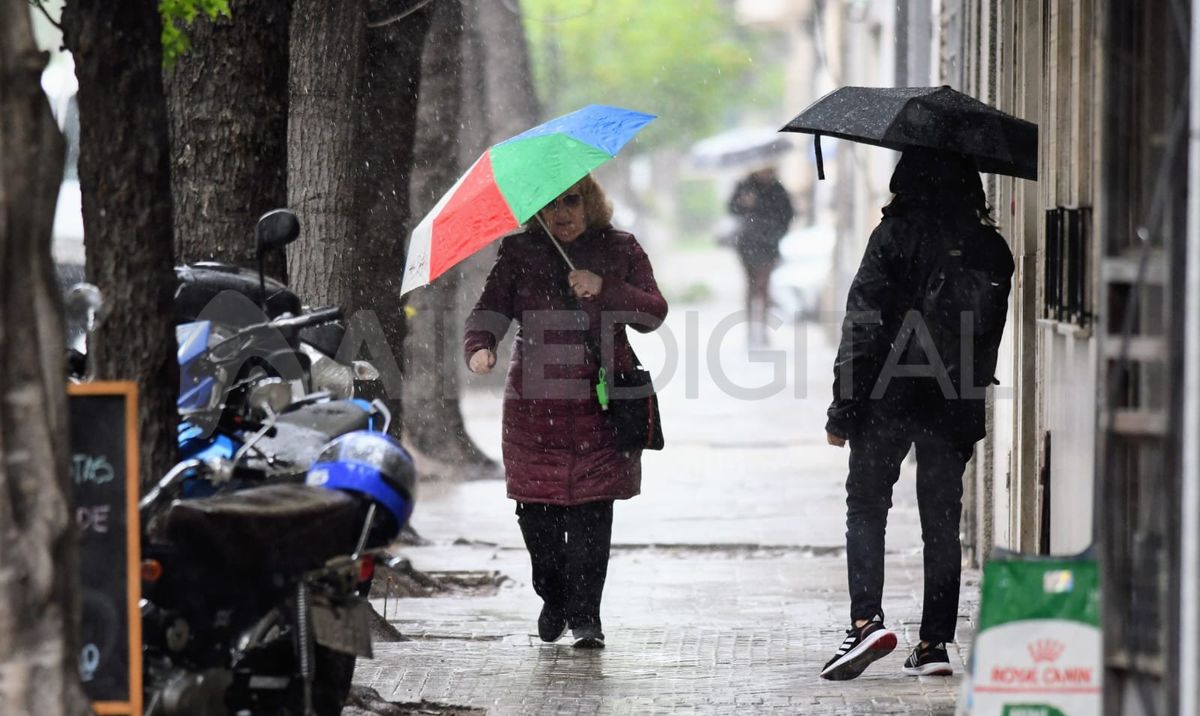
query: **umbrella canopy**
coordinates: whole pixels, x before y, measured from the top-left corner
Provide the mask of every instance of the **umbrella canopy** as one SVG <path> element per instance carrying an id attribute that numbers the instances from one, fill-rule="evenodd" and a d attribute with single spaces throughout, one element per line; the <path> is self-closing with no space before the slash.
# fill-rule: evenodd
<path id="1" fill-rule="evenodd" d="M 1038 129 L 1036 124 L 1012 116 L 948 87 L 880 88 L 849 86 L 833 91 L 809 106 L 780 131 L 815 134 L 817 138 L 818 165 L 821 163 L 819 137 L 825 135 L 900 150 L 914 146 L 954 152 L 974 158 L 980 171 L 1037 180 Z"/>
<path id="2" fill-rule="evenodd" d="M 401 294 L 427 284 L 453 266 L 501 236 L 517 230 L 540 209 L 600 165 L 610 160 L 633 136 L 656 116 L 615 107 L 591 105 L 539 125 L 489 148 L 439 201 L 411 233 Z"/>
<path id="3" fill-rule="evenodd" d="M 779 156 L 792 150 L 793 146 L 787 137 L 780 135 L 776 129 L 769 127 L 738 127 L 696 142 L 688 153 L 691 167 L 698 170 L 747 169 L 767 164 Z"/>

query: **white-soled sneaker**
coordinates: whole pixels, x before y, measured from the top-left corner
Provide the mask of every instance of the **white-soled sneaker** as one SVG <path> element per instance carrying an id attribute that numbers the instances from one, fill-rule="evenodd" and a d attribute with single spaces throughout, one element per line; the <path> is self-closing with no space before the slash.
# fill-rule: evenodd
<path id="1" fill-rule="evenodd" d="M 821 677 L 830 680 L 849 680 L 859 677 L 870 664 L 892 652 L 897 644 L 897 636 L 884 626 L 881 617 L 877 616 L 862 627 L 851 626 L 842 644 L 820 673 Z"/>
<path id="2" fill-rule="evenodd" d="M 904 663 L 903 670 L 905 674 L 916 676 L 953 676 L 953 669 L 949 660 L 945 643 L 936 643 L 923 647 L 919 644 L 912 650 Z"/>

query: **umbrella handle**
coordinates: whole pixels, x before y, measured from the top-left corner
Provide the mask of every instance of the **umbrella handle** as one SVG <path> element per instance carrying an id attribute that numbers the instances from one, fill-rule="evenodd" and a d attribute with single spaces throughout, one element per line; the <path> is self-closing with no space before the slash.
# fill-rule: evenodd
<path id="1" fill-rule="evenodd" d="M 535 216 L 549 238 L 568 266 L 572 271 L 577 270 L 569 257 L 568 257 L 560 243 L 555 239 L 544 221 L 539 214 L 535 214 Z"/>

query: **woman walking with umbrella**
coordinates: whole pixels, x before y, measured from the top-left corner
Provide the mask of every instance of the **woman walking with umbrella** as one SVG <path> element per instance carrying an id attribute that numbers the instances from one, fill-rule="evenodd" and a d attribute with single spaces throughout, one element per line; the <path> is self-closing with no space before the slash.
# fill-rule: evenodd
<path id="1" fill-rule="evenodd" d="M 617 449 L 616 421 L 606 415 L 608 375 L 633 371 L 637 361 L 625 335 L 626 324 L 642 332 L 657 329 L 668 311 L 645 254 L 632 235 L 611 227 L 612 208 L 589 172 L 614 157 L 655 116 L 617 107 L 592 105 L 544 123 L 489 148 L 414 229 L 408 248 L 402 293 L 426 284 L 455 264 L 501 236 L 505 237 L 479 300 L 466 325 L 464 350 L 469 369 L 489 373 L 496 363 L 496 347 L 514 320 L 519 326 L 504 397 L 502 445 L 508 495 L 517 502 L 518 521 L 530 553 L 535 591 L 543 600 L 537 633 L 546 642 L 557 641 L 570 624 L 578 648 L 603 648 L 600 602 L 607 571 L 614 500 L 631 498 L 640 491 L 640 450 Z M 659 448 L 661 440 L 643 444 Z"/>
<path id="2" fill-rule="evenodd" d="M 654 116 L 618 107 L 591 105 L 544 123 L 489 148 L 414 229 L 408 246 L 402 293 L 432 282 L 450 267 L 501 236 L 505 237 L 479 300 L 466 325 L 463 350 L 470 370 L 490 373 L 496 362 L 496 347 L 514 320 L 519 326 L 504 397 L 502 449 L 509 497 L 517 501 L 518 521 L 531 556 L 534 589 L 543 600 L 537 633 L 546 642 L 558 641 L 569 623 L 576 648 L 603 648 L 600 606 L 610 548 L 613 500 L 630 498 L 640 491 L 640 449 L 618 449 L 618 421 L 606 414 L 609 376 L 633 373 L 637 362 L 624 332 L 627 325 L 644 332 L 658 328 L 668 311 L 645 254 L 632 235 L 611 227 L 612 208 L 589 172 L 613 158 Z M 661 447 L 661 434 L 651 431 L 654 440 L 632 441 L 650 448 Z M 657 422 L 637 422 L 640 432 Z M 639 412 L 625 408 L 623 417 Z"/>
<path id="3" fill-rule="evenodd" d="M 611 208 L 595 180 L 588 175 L 544 207 L 521 233 L 504 238 L 481 296 L 467 322 L 463 351 L 472 372 L 489 373 L 496 362 L 496 346 L 514 319 L 519 324 L 504 397 L 502 446 L 508 496 L 517 502 L 516 514 L 531 559 L 534 589 L 543 601 L 537 629 L 541 640 L 554 643 L 570 625 L 576 648 L 604 647 L 600 608 L 609 555 L 614 500 L 631 498 L 640 492 L 640 451 L 621 451 L 592 386 L 599 370 L 593 346 L 613 344 L 613 371 L 629 370 L 638 363 L 625 334 L 626 325 L 644 333 L 660 326 L 668 307 L 657 286 L 649 260 L 633 236 L 611 226 Z M 605 314 L 620 317 L 614 324 Z"/>

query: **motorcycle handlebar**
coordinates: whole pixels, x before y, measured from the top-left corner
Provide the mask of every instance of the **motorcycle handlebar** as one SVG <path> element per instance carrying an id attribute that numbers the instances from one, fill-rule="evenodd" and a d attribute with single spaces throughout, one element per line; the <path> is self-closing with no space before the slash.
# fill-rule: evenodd
<path id="1" fill-rule="evenodd" d="M 341 309 L 334 307 L 317 310 L 297 317 L 275 319 L 270 324 L 276 327 L 298 329 L 321 324 L 333 322 L 342 319 Z"/>
<path id="2" fill-rule="evenodd" d="M 290 329 L 295 330 L 341 320 L 342 316 L 341 308 L 331 307 L 318 310 L 298 316 L 281 318 L 244 327 L 207 349 L 206 352 L 210 359 L 219 362 L 238 358 L 235 354 L 225 354 L 224 349 L 228 346 L 234 346 L 247 337 L 252 337 L 267 329 Z"/>

